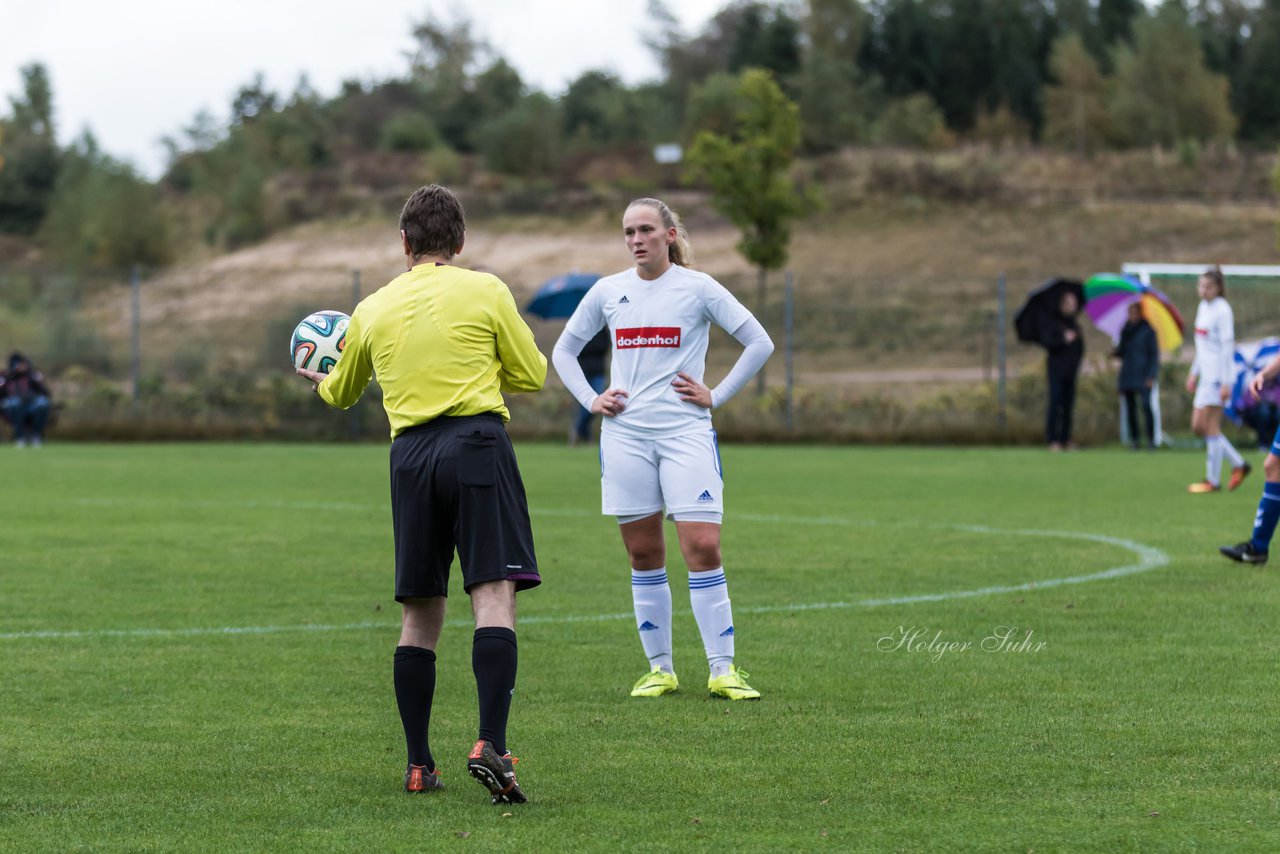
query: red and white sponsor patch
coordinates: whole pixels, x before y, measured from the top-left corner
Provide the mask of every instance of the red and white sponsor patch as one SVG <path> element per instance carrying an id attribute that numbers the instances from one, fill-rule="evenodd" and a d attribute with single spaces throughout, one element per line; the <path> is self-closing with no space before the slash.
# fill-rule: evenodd
<path id="1" fill-rule="evenodd" d="M 681 327 L 636 327 L 634 328 L 618 328 L 615 332 L 615 343 L 616 349 L 656 348 L 679 348 L 681 344 Z"/>

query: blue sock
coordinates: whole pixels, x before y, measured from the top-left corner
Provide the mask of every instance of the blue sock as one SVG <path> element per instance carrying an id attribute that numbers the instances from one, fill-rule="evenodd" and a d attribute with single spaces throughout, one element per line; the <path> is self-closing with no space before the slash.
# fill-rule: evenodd
<path id="1" fill-rule="evenodd" d="M 1252 543 L 1255 549 L 1262 551 L 1267 551 L 1280 517 L 1280 483 L 1267 481 L 1264 485 L 1264 491 L 1259 504 L 1252 536 Z"/>

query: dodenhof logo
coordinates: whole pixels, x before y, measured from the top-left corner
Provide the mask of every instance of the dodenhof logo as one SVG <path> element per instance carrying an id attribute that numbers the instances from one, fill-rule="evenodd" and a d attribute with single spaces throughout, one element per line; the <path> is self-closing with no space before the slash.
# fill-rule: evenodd
<path id="1" fill-rule="evenodd" d="M 615 345 L 617 349 L 654 348 L 679 348 L 681 344 L 681 327 L 636 327 L 634 328 L 618 328 L 615 332 Z"/>

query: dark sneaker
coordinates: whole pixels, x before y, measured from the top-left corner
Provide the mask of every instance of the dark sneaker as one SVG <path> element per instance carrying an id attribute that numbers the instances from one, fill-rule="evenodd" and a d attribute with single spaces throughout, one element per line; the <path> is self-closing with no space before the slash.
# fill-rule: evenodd
<path id="1" fill-rule="evenodd" d="M 527 802 L 527 798 L 517 783 L 513 767 L 518 760 L 509 753 L 499 757 L 491 743 L 481 740 L 475 743 L 468 760 L 468 773 L 484 785 L 489 790 L 493 804 L 514 804 Z"/>
<path id="2" fill-rule="evenodd" d="M 1227 487 L 1228 491 L 1233 491 L 1237 489 L 1243 481 L 1252 471 L 1252 467 L 1248 462 L 1244 462 L 1240 467 L 1233 467 L 1229 478 Z"/>
<path id="3" fill-rule="evenodd" d="M 1224 556 L 1237 562 L 1261 565 L 1266 563 L 1269 555 L 1268 551 L 1257 550 L 1249 540 L 1233 546 L 1220 547 L 1219 551 Z"/>
<path id="4" fill-rule="evenodd" d="M 416 765 L 410 764 L 406 770 L 404 782 L 404 791 L 411 793 L 421 793 L 433 790 L 440 790 L 444 788 L 439 770 L 429 772 L 425 765 Z"/>

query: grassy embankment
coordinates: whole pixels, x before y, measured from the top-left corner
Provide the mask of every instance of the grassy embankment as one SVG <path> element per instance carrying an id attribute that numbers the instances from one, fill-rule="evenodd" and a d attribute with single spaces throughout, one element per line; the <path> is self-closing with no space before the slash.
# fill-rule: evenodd
<path id="1" fill-rule="evenodd" d="M 1040 417 L 1039 351 L 1006 338 L 1011 378 L 1007 429 L 997 427 L 995 395 L 997 280 L 1007 277 L 1010 315 L 1030 287 L 1053 275 L 1084 277 L 1131 260 L 1266 263 L 1276 258 L 1276 208 L 1266 193 L 1271 160 L 1217 154 L 1190 165 L 1150 152 L 1083 160 L 1040 153 L 962 151 L 933 156 L 859 152 L 808 166 L 827 198 L 827 209 L 796 226 L 790 266 L 796 281 L 794 368 L 801 429 L 805 435 L 877 439 L 1032 438 Z M 236 253 L 193 260 L 147 280 L 142 301 L 143 372 L 146 378 L 141 432 L 225 435 L 276 431 L 271 425 L 246 431 L 244 420 L 271 400 L 284 426 L 307 411 L 279 382 L 239 407 L 236 398 L 268 378 L 287 379 L 284 340 L 299 315 L 317 308 L 351 309 L 353 270 L 366 294 L 401 270 L 393 214 L 308 224 Z M 625 196 L 601 193 L 595 213 L 538 215 L 473 217 L 462 263 L 496 272 L 526 301 L 540 282 L 569 270 L 611 272 L 627 265 L 615 221 Z M 139 432 L 139 415 L 116 398 L 129 363 L 128 289 L 121 282 L 90 295 L 78 312 L 110 370 L 63 377 L 83 417 L 68 411 L 64 427 L 87 434 L 117 419 L 124 434 Z M 722 280 L 755 310 L 755 274 L 735 251 L 737 235 L 698 194 L 680 191 L 673 196 L 690 225 L 698 266 Z M 748 395 L 732 402 L 719 419 L 726 431 L 759 437 L 784 435 L 781 399 L 784 378 L 782 276 L 774 275 L 762 316 L 780 347 L 766 374 L 771 392 L 763 401 Z M 1080 422 L 1087 436 L 1105 438 L 1114 432 L 1106 338 L 1090 331 L 1085 399 Z M 1257 288 L 1233 292 L 1241 340 L 1280 330 L 1280 310 Z M 557 434 L 570 405 L 563 394 L 516 402 L 530 433 Z M 726 335 L 713 338 L 710 377 L 726 369 L 737 351 Z M 1166 409 L 1181 423 L 1182 398 L 1175 372 L 1166 381 Z M 541 344 L 548 353 L 561 323 L 530 319 Z M 8 337 L 39 351 L 39 322 L 17 329 Z M 1190 287 L 1177 287 L 1170 293 L 1190 320 L 1196 301 Z M 377 412 L 367 418 L 376 434 Z"/>

